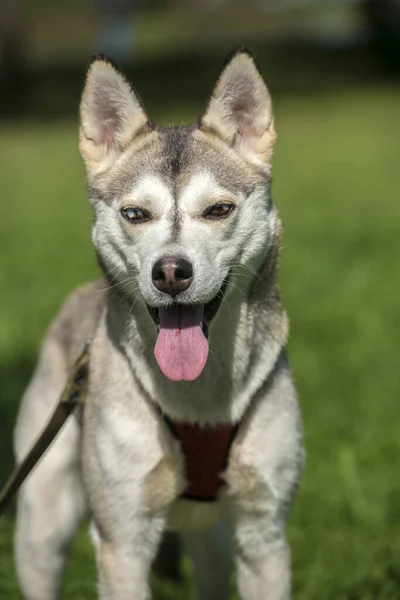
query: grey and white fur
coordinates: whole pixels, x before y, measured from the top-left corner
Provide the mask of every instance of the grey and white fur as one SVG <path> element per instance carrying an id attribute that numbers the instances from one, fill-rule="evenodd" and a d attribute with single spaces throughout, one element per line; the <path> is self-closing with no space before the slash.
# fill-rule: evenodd
<path id="1" fill-rule="evenodd" d="M 90 200 L 94 215 L 92 238 L 105 278 L 81 287 L 67 300 L 44 339 L 38 365 L 22 401 L 15 433 L 16 458 L 21 461 L 54 408 L 72 365 L 87 337 L 92 338 L 89 390 L 84 412 L 71 419 L 19 493 L 15 550 L 19 580 L 25 600 L 56 600 L 69 544 L 82 517 L 90 510 L 99 577 L 100 600 L 144 600 L 150 597 L 149 572 L 164 532 L 170 529 L 180 532 L 193 561 L 202 600 L 226 600 L 229 596 L 230 563 L 224 538 L 226 524 L 234 542 L 239 593 L 244 600 L 287 600 L 291 597 L 289 551 L 285 537 L 285 523 L 301 474 L 303 458 L 300 414 L 285 351 L 289 325 L 276 283 L 276 269 L 282 234 L 278 213 L 271 200 L 270 173 L 275 134 L 270 95 L 250 53 L 239 49 L 228 59 L 197 126 L 155 128 L 127 80 L 109 60 L 98 56 L 89 67 L 81 105 L 80 150 L 86 165 Z M 172 436 L 161 415 L 208 428 L 223 423 L 240 423 L 223 477 L 225 483 L 216 503 L 202 503 L 180 498 L 185 486 L 185 462 L 179 442 Z M 158 334 L 157 315 L 187 307 L 202 307 L 202 329 L 208 329 L 210 351 L 205 366 L 188 381 L 172 381 L 161 370 L 153 353 Z M 192 268 L 183 288 L 169 290 L 156 285 L 153 266 L 166 257 L 184 259 Z M 213 318 L 207 322 L 207 306 L 219 306 Z"/>

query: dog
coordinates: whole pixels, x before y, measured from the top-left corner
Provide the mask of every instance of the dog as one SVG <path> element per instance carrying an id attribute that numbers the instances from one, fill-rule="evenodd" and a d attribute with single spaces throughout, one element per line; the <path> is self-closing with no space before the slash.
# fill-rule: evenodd
<path id="1" fill-rule="evenodd" d="M 279 216 L 271 198 L 271 162 L 276 137 L 270 95 L 250 52 L 240 48 L 227 59 L 197 126 L 154 127 L 132 86 L 112 62 L 98 55 L 89 66 L 80 109 L 80 151 L 86 166 L 90 202 L 93 212 L 92 241 L 105 278 L 79 288 L 65 303 L 44 339 L 37 369 L 23 399 L 15 431 L 16 457 L 21 462 L 53 409 L 85 340 L 91 338 L 90 367 L 86 405 L 71 418 L 19 493 L 15 548 L 18 576 L 25 600 L 54 600 L 57 596 L 69 544 L 82 517 L 90 510 L 99 577 L 99 597 L 103 600 L 143 600 L 149 598 L 149 573 L 165 531 L 178 531 L 191 558 L 202 600 L 229 599 L 232 562 L 228 549 L 235 548 L 238 590 L 243 600 L 288 600 L 291 596 L 289 551 L 284 527 L 302 473 L 303 451 L 300 413 L 285 349 L 289 323 L 277 288 L 276 272 L 282 232 Z"/>

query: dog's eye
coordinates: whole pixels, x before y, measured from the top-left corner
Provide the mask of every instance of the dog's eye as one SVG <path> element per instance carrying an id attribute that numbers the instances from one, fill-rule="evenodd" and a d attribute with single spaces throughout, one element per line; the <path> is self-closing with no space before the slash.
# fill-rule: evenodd
<path id="1" fill-rule="evenodd" d="M 220 219 L 225 218 L 232 213 L 235 208 L 235 204 L 225 203 L 218 203 L 206 209 L 203 216 L 208 219 Z"/>
<path id="2" fill-rule="evenodd" d="M 150 219 L 150 215 L 148 212 L 138 208 L 129 207 L 121 209 L 121 213 L 124 218 L 128 221 L 135 224 L 147 221 Z"/>

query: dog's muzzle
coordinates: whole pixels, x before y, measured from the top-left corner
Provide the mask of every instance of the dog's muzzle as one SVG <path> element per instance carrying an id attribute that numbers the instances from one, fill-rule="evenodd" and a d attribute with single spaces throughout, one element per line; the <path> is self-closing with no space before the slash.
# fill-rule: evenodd
<path id="1" fill-rule="evenodd" d="M 173 381 L 193 381 L 200 376 L 206 364 L 209 350 L 208 344 L 209 324 L 217 313 L 220 307 L 225 293 L 229 285 L 230 277 L 229 273 L 214 298 L 205 305 L 194 305 L 183 304 L 176 301 L 171 306 L 155 308 L 147 305 L 150 314 L 157 327 L 158 335 L 155 347 L 155 356 L 159 366 L 164 375 Z"/>

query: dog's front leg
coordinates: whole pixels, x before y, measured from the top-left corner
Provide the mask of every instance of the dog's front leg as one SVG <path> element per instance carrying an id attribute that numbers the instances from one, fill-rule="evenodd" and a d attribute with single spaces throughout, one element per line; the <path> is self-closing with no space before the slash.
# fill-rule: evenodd
<path id="1" fill-rule="evenodd" d="M 273 376 L 272 380 L 253 402 L 233 444 L 226 476 L 234 521 L 237 555 L 238 586 L 242 600 L 290 600 L 290 563 L 289 552 L 285 539 L 285 520 L 294 497 L 301 471 L 303 458 L 300 421 L 295 394 L 287 367 L 283 364 Z"/>
<path id="2" fill-rule="evenodd" d="M 261 514 L 243 514 L 237 519 L 236 528 L 237 558 L 237 572 L 240 597 L 244 600 L 290 600 L 290 556 L 283 532 L 275 530 L 275 525 L 270 515 L 259 513 Z"/>
<path id="3" fill-rule="evenodd" d="M 125 525 L 125 530 L 117 533 L 116 539 L 109 539 L 101 533 L 101 527 L 92 525 L 92 536 L 95 543 L 99 576 L 99 600 L 146 600 L 150 598 L 149 579 L 150 568 L 160 542 L 166 519 L 162 515 L 152 516 L 138 515 L 137 519 Z M 118 532 L 116 528 L 114 534 Z"/>
<path id="4" fill-rule="evenodd" d="M 154 467 L 146 471 L 146 460 L 142 461 L 135 474 L 135 463 L 131 461 L 131 470 L 134 475 L 126 473 L 126 469 L 120 469 L 124 475 L 119 481 L 115 480 L 111 486 L 104 486 L 102 490 L 98 489 L 95 496 L 90 495 L 94 521 L 92 532 L 96 549 L 99 578 L 100 600 L 146 600 L 150 597 L 149 586 L 149 573 L 157 552 L 165 526 L 169 507 L 181 491 L 181 480 L 180 457 L 166 455 L 157 462 Z"/>
<path id="5" fill-rule="evenodd" d="M 94 523 L 93 530 L 97 556 L 101 600 L 144 600 L 149 598 L 149 572 L 160 542 L 169 508 L 179 495 L 184 487 L 182 459 L 178 443 L 171 435 L 163 420 L 139 395 L 124 404 L 116 399 L 111 406 L 107 404 L 99 406 L 88 403 L 85 413 L 85 429 L 83 455 L 84 476 Z"/>

